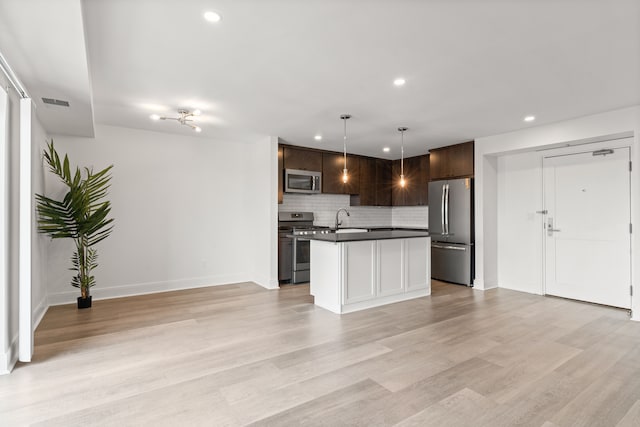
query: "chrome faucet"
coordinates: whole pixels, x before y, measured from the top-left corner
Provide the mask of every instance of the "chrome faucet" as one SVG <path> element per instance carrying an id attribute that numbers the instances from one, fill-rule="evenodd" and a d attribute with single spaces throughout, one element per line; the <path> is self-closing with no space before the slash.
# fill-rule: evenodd
<path id="1" fill-rule="evenodd" d="M 339 215 L 341 211 L 344 211 L 348 217 L 350 214 L 348 210 L 344 208 L 342 208 L 337 211 L 335 221 L 335 229 L 337 230 L 342 223 L 342 221 L 339 221 Z"/>

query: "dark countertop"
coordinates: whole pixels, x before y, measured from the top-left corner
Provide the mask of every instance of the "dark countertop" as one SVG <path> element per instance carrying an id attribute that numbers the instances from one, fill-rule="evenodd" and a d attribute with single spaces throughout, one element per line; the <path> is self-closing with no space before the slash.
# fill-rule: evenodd
<path id="1" fill-rule="evenodd" d="M 343 227 L 346 228 L 365 228 L 369 230 L 370 231 L 385 230 L 397 230 L 418 231 L 428 231 L 428 227 L 402 227 L 380 226 L 362 226 L 364 227 L 352 226 L 354 227 L 348 226 L 350 227 Z"/>
<path id="2" fill-rule="evenodd" d="M 305 239 L 333 243 L 337 243 L 357 241 L 396 239 L 412 238 L 429 237 L 429 233 L 425 231 L 407 230 L 402 230 L 398 229 L 390 230 L 381 230 L 365 232 L 347 233 L 340 233 L 320 234 L 304 236 Z"/>

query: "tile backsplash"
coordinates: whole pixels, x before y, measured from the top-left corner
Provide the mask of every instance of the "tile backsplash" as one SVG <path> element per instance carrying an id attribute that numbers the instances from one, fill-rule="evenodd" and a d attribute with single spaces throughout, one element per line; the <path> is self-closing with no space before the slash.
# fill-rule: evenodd
<path id="1" fill-rule="evenodd" d="M 335 215 L 338 209 L 347 208 L 350 213 L 349 218 L 341 212 L 342 227 L 392 226 L 397 227 L 428 227 L 428 207 L 424 206 L 412 207 L 384 207 L 350 206 L 350 195 L 322 194 L 311 195 L 291 194 L 284 194 L 283 203 L 279 205 L 279 210 L 284 212 L 297 211 L 314 212 L 315 220 L 315 225 L 334 227 L 335 223 Z"/>
<path id="2" fill-rule="evenodd" d="M 392 227 L 413 227 L 428 228 L 428 206 L 408 206 L 406 207 L 392 207 Z"/>

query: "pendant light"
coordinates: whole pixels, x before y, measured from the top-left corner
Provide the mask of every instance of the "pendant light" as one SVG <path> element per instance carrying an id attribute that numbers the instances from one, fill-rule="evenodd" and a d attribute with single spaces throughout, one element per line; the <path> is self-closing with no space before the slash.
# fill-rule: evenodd
<path id="1" fill-rule="evenodd" d="M 348 180 L 347 157 L 347 141 L 346 124 L 347 120 L 351 118 L 351 115 L 347 114 L 344 114 L 339 117 L 343 120 L 344 124 L 343 148 L 344 165 L 342 177 L 342 181 L 346 184 Z"/>
<path id="2" fill-rule="evenodd" d="M 403 164 L 404 158 L 404 132 L 408 130 L 408 128 L 406 127 L 398 127 L 398 131 L 402 132 L 401 133 L 401 166 L 400 185 L 401 187 L 405 187 L 406 181 L 405 183 L 404 172 Z"/>

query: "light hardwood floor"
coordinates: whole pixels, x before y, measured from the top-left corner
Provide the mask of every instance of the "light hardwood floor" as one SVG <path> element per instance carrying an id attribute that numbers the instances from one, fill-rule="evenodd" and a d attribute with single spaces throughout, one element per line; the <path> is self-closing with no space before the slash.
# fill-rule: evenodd
<path id="1" fill-rule="evenodd" d="M 402 426 L 640 426 L 640 323 L 629 321 L 625 311 L 577 302 L 498 289 L 484 292 L 433 282 L 433 296 L 340 316 L 314 306 L 307 286 L 289 286 L 274 292 L 248 283 L 93 302 L 93 309 L 79 311 L 72 305 L 51 307 L 37 330 L 34 362 L 18 365 L 11 375 L 0 377 L 0 425 L 74 426 L 79 425 L 186 426 L 251 425 Z"/>

